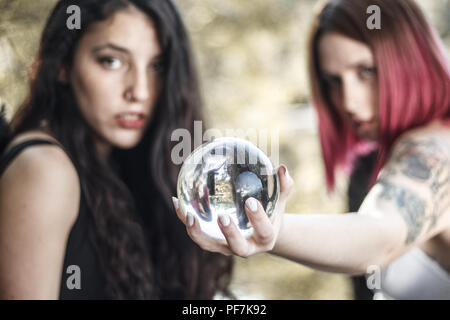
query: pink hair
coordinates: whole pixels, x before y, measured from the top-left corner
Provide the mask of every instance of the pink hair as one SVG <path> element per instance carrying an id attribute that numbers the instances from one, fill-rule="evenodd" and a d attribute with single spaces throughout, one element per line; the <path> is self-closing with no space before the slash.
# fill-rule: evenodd
<path id="1" fill-rule="evenodd" d="M 318 114 L 319 131 L 328 189 L 333 191 L 335 183 L 335 172 L 338 167 L 343 168 L 348 175 L 352 172 L 355 158 L 378 147 L 378 155 L 371 181 L 372 186 L 385 163 L 393 145 L 400 135 L 410 130 L 427 124 L 437 119 L 441 119 L 450 127 L 450 66 L 443 46 L 435 31 L 414 2 L 410 0 L 385 1 L 379 0 L 328 0 L 316 17 L 310 40 L 310 75 L 313 102 Z M 317 59 L 317 44 L 320 36 L 329 31 L 337 32 L 368 44 L 371 48 L 375 58 L 378 76 L 379 114 L 379 139 L 375 145 L 358 139 L 353 131 L 343 120 L 342 116 L 330 103 L 320 77 L 320 70 Z M 369 30 L 366 26 L 366 8 L 370 5 L 378 5 L 381 10 L 381 30 Z"/>

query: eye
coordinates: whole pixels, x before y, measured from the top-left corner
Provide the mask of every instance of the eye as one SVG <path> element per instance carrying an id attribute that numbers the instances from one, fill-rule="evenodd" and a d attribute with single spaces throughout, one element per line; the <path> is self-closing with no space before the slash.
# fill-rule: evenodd
<path id="1" fill-rule="evenodd" d="M 341 84 L 341 79 L 339 77 L 330 75 L 324 75 L 323 79 L 329 87 L 339 87 Z"/>
<path id="2" fill-rule="evenodd" d="M 110 69 L 118 69 L 121 67 L 122 63 L 120 59 L 114 57 L 106 56 L 105 57 L 101 57 L 98 59 L 101 65 L 105 66 Z"/>
<path id="3" fill-rule="evenodd" d="M 360 67 L 359 68 L 359 72 L 363 79 L 364 78 L 370 78 L 374 77 L 377 73 L 377 69 L 374 67 L 370 67 L 362 66 Z"/>
<path id="4" fill-rule="evenodd" d="M 153 63 L 150 66 L 152 70 L 156 71 L 157 72 L 162 72 L 164 70 L 164 66 L 163 62 L 159 62 L 161 61 Z"/>

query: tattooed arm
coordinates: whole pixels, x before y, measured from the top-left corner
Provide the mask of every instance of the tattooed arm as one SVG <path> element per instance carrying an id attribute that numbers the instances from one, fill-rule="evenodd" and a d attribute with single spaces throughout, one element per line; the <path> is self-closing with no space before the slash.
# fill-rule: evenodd
<path id="1" fill-rule="evenodd" d="M 273 253 L 324 271 L 358 274 L 366 273 L 369 266 L 376 265 L 382 268 L 389 264 L 413 246 L 423 243 L 444 230 L 450 228 L 450 147 L 440 139 L 431 136 L 409 135 L 402 138 L 394 145 L 392 155 L 379 176 L 378 181 L 366 197 L 358 213 L 351 213 L 343 215 L 307 215 L 285 214 L 283 223 Z"/>
<path id="2" fill-rule="evenodd" d="M 389 211 L 393 210 L 402 216 L 407 229 L 404 244 L 407 245 L 420 243 L 449 227 L 448 217 L 443 217 L 450 206 L 450 148 L 441 140 L 434 137 L 416 138 L 408 137 L 399 143 L 385 169 L 380 176 L 379 184 L 381 188 L 376 200 Z M 371 210 L 368 207 L 365 211 Z"/>

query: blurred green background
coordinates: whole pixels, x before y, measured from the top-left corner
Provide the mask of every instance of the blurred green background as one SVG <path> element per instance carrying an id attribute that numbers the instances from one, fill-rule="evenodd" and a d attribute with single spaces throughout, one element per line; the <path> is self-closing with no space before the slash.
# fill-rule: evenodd
<path id="1" fill-rule="evenodd" d="M 279 162 L 287 165 L 295 183 L 286 212 L 309 213 L 346 213 L 346 198 L 347 178 L 339 175 L 337 190 L 332 194 L 326 193 L 315 115 L 309 103 L 308 83 L 306 75 L 306 40 L 316 0 L 176 0 L 191 36 L 197 64 L 201 77 L 202 91 L 207 112 L 208 127 L 220 129 L 256 129 L 279 130 Z M 268 254 L 262 254 L 246 259 L 236 258 L 231 289 L 240 299 L 353 299 L 353 294 L 349 278 L 343 275 L 320 272 Z M 0 103 L 6 103 L 9 116 L 23 100 L 27 92 L 27 70 L 36 51 L 41 32 L 46 19 L 56 0 L 0 0 Z M 420 4 L 444 40 L 446 46 L 450 49 L 450 0 L 419 0 Z"/>

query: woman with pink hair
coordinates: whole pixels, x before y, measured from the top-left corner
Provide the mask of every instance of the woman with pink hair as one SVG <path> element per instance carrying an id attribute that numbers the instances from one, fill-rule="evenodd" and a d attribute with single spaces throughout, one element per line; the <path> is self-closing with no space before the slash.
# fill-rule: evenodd
<path id="1" fill-rule="evenodd" d="M 260 252 L 269 252 L 323 271 L 360 275 L 381 270 L 381 284 L 375 297 L 399 299 L 450 299 L 450 69 L 448 59 L 436 33 L 413 0 L 330 0 L 323 3 L 315 17 L 309 43 L 309 71 L 313 101 L 318 114 L 320 139 L 328 189 L 333 191 L 335 171 L 340 168 L 351 174 L 356 157 L 374 149 L 378 152 L 368 194 L 357 212 L 340 215 L 312 215 L 283 214 L 289 192 L 293 182 L 283 165 L 279 171 L 281 192 L 275 215 L 268 219 L 260 203 L 252 198 L 246 201 L 246 212 L 255 230 L 253 237 L 244 239 L 227 216 L 220 216 L 218 223 L 228 243 L 220 243 L 203 235 L 193 216 L 185 217 L 177 210 L 180 219 L 186 223 L 188 235 L 205 250 L 247 257 Z M 373 4 L 380 10 L 381 28 L 370 29 L 367 25 L 368 9 Z"/>

